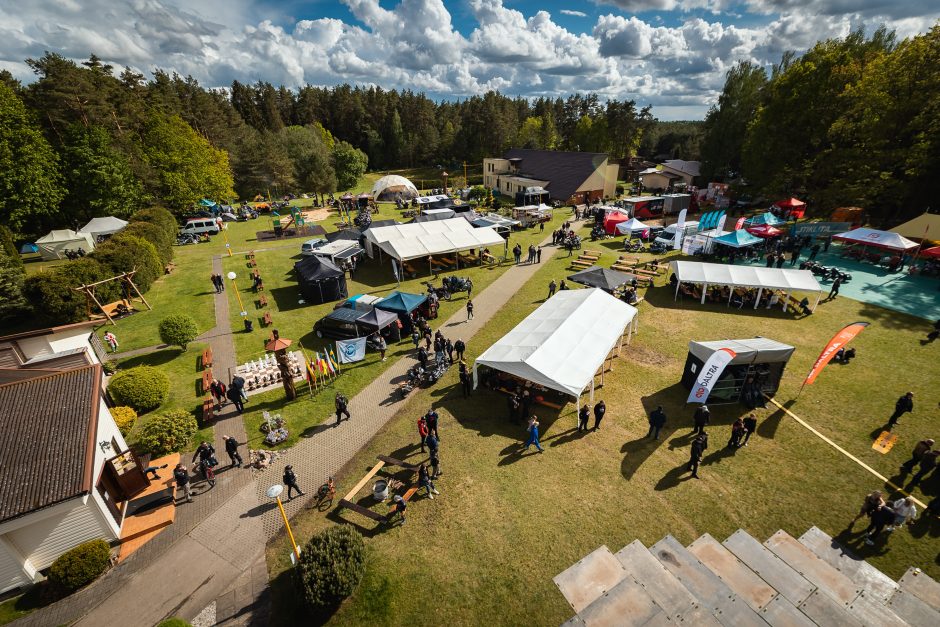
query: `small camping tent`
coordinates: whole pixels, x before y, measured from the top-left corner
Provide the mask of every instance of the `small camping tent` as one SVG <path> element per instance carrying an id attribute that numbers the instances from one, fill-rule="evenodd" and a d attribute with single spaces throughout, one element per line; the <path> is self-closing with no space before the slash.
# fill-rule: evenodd
<path id="1" fill-rule="evenodd" d="M 624 285 L 631 283 L 636 277 L 633 275 L 598 266 L 592 266 L 592 267 L 569 276 L 568 279 L 574 282 L 587 286 L 601 289 L 609 293 L 613 292 Z"/>
<path id="2" fill-rule="evenodd" d="M 334 301 L 348 297 L 346 282 L 344 272 L 327 259 L 314 256 L 309 256 L 294 264 L 300 288 L 305 300 L 309 304 L 320 304 Z"/>
<path id="3" fill-rule="evenodd" d="M 691 341 L 681 381 L 684 387 L 689 390 L 693 389 L 702 373 L 702 368 L 714 352 L 724 349 L 733 350 L 734 356 L 714 384 L 708 398 L 708 405 L 741 401 L 750 407 L 763 404 L 763 393 L 771 396 L 776 393 L 787 363 L 794 351 L 794 347 L 767 338 L 757 337 L 749 339 L 701 342 Z"/>
<path id="4" fill-rule="evenodd" d="M 31 254 L 39 252 L 39 248 L 36 244 L 32 243 L 24 243 L 19 249 L 20 254 Z"/>
<path id="5" fill-rule="evenodd" d="M 124 229 L 128 224 L 128 222 L 112 216 L 94 218 L 91 220 L 79 230 L 79 233 L 89 233 L 92 237 L 93 241 L 98 242 L 99 238 L 112 235 Z"/>
<path id="6" fill-rule="evenodd" d="M 605 216 L 603 220 L 603 225 L 606 235 L 615 235 L 617 232 L 617 225 L 626 222 L 630 219 L 628 215 L 619 211 L 612 211 Z"/>
<path id="7" fill-rule="evenodd" d="M 418 196 L 418 192 L 414 184 L 406 178 L 398 175 L 387 175 L 377 180 L 373 186 L 371 194 L 377 201 L 393 201 L 400 196 L 404 200 L 410 200 Z"/>
<path id="8" fill-rule="evenodd" d="M 69 229 L 51 231 L 46 235 L 36 241 L 43 259 L 48 260 L 65 259 L 67 250 L 76 251 L 80 249 L 87 253 L 94 250 L 94 240 L 90 234 L 81 232 L 77 233 Z"/>

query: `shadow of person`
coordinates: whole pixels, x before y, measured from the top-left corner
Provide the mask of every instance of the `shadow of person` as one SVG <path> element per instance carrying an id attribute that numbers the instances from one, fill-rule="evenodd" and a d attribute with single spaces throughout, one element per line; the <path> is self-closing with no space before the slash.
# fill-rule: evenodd
<path id="1" fill-rule="evenodd" d="M 703 466 L 715 464 L 720 464 L 724 459 L 735 455 L 737 449 L 725 446 L 725 442 L 719 440 L 712 446 L 717 446 L 717 448 L 707 455 L 703 457 L 701 464 Z"/>
<path id="2" fill-rule="evenodd" d="M 630 480 L 636 473 L 642 464 L 663 442 L 665 439 L 662 432 L 660 433 L 662 440 L 658 441 L 644 436 L 628 442 L 624 443 L 621 448 L 621 453 L 624 453 L 624 457 L 621 463 L 621 474 L 625 479 Z"/>
<path id="3" fill-rule="evenodd" d="M 541 440 L 542 445 L 545 445 L 546 441 L 550 441 L 550 446 L 555 447 L 580 439 L 589 433 L 587 430 L 578 431 L 576 427 L 572 427 L 572 428 Z"/>
<path id="4" fill-rule="evenodd" d="M 685 463 L 672 469 L 665 474 L 657 483 L 654 488 L 657 491 L 662 491 L 670 489 L 677 486 L 683 482 L 692 479 L 691 473 L 688 469 L 688 464 Z"/>
<path id="5" fill-rule="evenodd" d="M 773 439 L 779 426 L 786 414 L 784 410 L 772 405 L 776 409 L 769 415 L 759 421 L 756 434 L 764 438 Z M 789 409 L 796 403 L 795 399 L 791 399 L 782 404 L 785 409 Z"/>

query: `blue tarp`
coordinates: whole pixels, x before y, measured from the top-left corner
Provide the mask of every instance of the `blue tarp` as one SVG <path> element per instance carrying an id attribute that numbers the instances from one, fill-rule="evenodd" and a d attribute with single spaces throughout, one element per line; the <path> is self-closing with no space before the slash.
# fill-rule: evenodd
<path id="1" fill-rule="evenodd" d="M 752 226 L 765 225 L 776 226 L 787 223 L 786 221 L 779 218 L 769 212 L 753 217 L 746 221 L 747 226 Z"/>
<path id="2" fill-rule="evenodd" d="M 428 296 L 394 291 L 375 305 L 376 308 L 388 311 L 407 314 L 417 308 L 427 300 Z"/>
<path id="3" fill-rule="evenodd" d="M 19 250 L 20 254 L 27 254 L 39 252 L 39 249 L 37 245 L 33 243 L 26 243 L 21 246 Z"/>
<path id="4" fill-rule="evenodd" d="M 217 204 L 215 202 L 207 199 L 201 199 L 198 204 L 204 207 L 213 207 Z"/>
<path id="5" fill-rule="evenodd" d="M 749 233 L 745 229 L 732 231 L 713 240 L 716 243 L 738 248 L 745 247 L 761 243 L 764 240 Z"/>

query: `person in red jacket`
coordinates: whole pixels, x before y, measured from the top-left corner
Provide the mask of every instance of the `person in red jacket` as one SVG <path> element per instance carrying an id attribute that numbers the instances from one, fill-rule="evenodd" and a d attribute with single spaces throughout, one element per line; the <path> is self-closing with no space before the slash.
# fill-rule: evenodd
<path id="1" fill-rule="evenodd" d="M 427 439 L 429 432 L 427 424 L 424 416 L 420 416 L 417 422 L 418 430 L 420 441 L 421 452 L 424 453 Z"/>

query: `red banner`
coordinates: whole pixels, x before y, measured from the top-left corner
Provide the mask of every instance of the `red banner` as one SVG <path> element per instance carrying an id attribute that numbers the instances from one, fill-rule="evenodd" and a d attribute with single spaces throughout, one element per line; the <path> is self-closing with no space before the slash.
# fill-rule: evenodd
<path id="1" fill-rule="evenodd" d="M 745 217 L 741 217 L 736 222 L 734 230 L 739 230 L 743 228 L 745 223 L 746 219 Z"/>
<path id="2" fill-rule="evenodd" d="M 845 327 L 834 336 L 823 350 L 809 372 L 802 386 L 812 384 L 824 367 L 828 364 L 838 351 L 839 349 L 844 347 L 857 335 L 870 324 L 866 322 L 855 322 Z"/>

